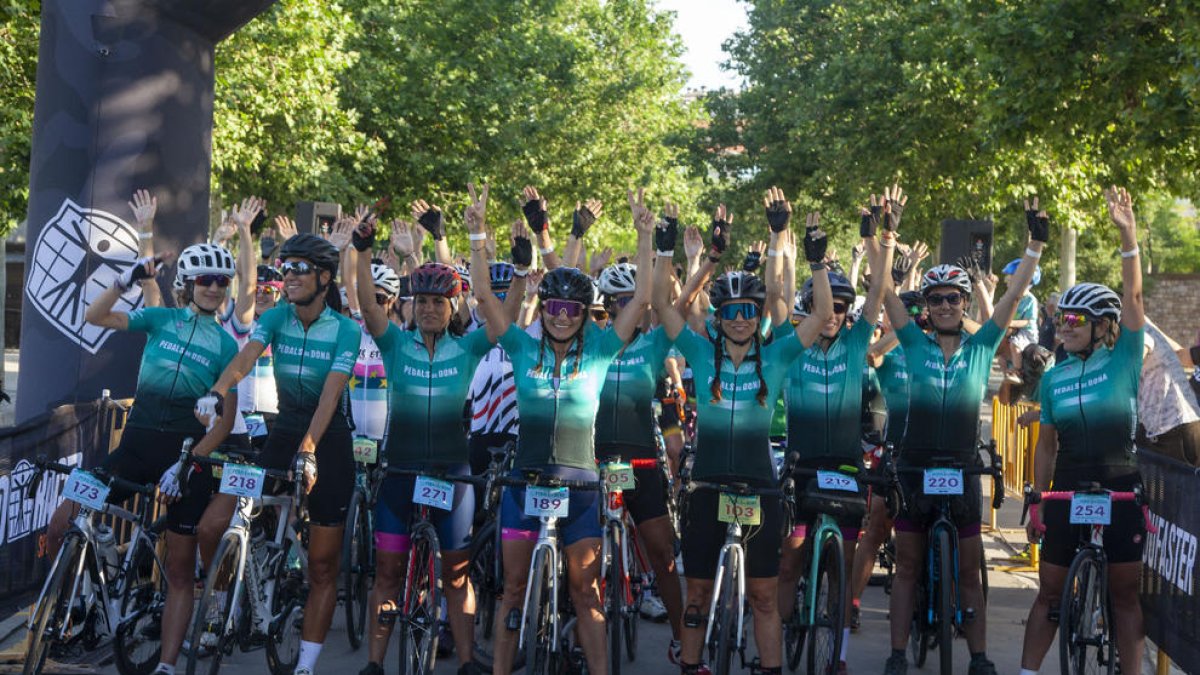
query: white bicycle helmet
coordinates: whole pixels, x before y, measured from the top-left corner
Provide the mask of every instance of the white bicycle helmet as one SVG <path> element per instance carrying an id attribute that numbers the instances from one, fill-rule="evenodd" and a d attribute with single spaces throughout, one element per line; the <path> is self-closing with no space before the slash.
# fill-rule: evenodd
<path id="1" fill-rule="evenodd" d="M 230 252 L 220 245 L 205 243 L 188 246 L 179 257 L 174 287 L 181 290 L 184 286 L 184 282 L 197 276 L 209 274 L 215 274 L 233 277 L 236 270 L 234 258 Z"/>
<path id="2" fill-rule="evenodd" d="M 593 292 L 592 297 L 591 308 L 596 309 L 602 309 L 604 306 L 604 295 L 601 291 L 598 279 L 591 280 Z"/>
<path id="3" fill-rule="evenodd" d="M 1082 312 L 1097 318 L 1108 317 L 1115 321 L 1119 321 L 1121 316 L 1122 302 L 1120 297 L 1112 290 L 1104 285 L 1086 282 L 1075 285 L 1062 294 L 1057 305 L 1059 311 L 1075 311 Z"/>
<path id="4" fill-rule="evenodd" d="M 611 297 L 625 293 L 634 293 L 636 286 L 637 265 L 630 263 L 618 263 L 604 269 L 599 276 L 598 283 L 600 291 L 605 295 Z"/>
<path id="5" fill-rule="evenodd" d="M 386 265 L 380 264 L 371 264 L 371 271 L 374 285 L 384 291 L 389 295 L 394 296 L 398 295 L 400 288 L 400 280 L 399 276 L 393 269 Z"/>
<path id="6" fill-rule="evenodd" d="M 968 273 L 962 268 L 954 265 L 942 264 L 933 267 L 923 275 L 921 285 L 921 293 L 926 294 L 932 289 L 940 287 L 952 287 L 969 296 L 972 290 L 972 285 Z"/>
<path id="7" fill-rule="evenodd" d="M 803 290 L 797 290 L 795 294 L 794 304 L 792 310 L 793 315 L 798 315 L 802 317 L 808 316 L 809 314 L 804 302 L 804 295 Z"/>
<path id="8" fill-rule="evenodd" d="M 471 274 L 468 267 L 461 265 L 455 265 L 455 270 L 457 271 L 462 283 L 462 290 L 465 292 L 470 290 L 471 286 Z"/>

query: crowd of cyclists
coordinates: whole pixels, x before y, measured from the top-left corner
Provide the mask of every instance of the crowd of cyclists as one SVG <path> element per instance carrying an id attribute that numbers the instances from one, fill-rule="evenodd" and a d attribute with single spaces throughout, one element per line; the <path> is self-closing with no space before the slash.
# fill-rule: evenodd
<path id="1" fill-rule="evenodd" d="M 888 675 L 904 674 L 934 508 L 930 502 L 932 468 L 980 466 L 980 412 L 996 353 L 1019 382 L 1029 326 L 1028 291 L 1049 237 L 1049 217 L 1035 198 L 1025 204 L 1028 238 L 1023 255 L 1005 268 L 1004 292 L 977 258 L 923 267 L 927 246 L 899 242 L 907 195 L 896 185 L 871 196 L 858 213 L 860 240 L 847 271 L 828 247 L 828 220 L 813 212 L 795 227 L 790 201 L 775 187 L 764 196 L 764 224 L 735 225 L 724 204 L 714 210 L 709 231 L 681 224 L 676 204 L 651 205 L 643 189 L 629 192 L 627 216 L 638 243 L 629 255 L 583 251 L 586 233 L 611 208 L 593 199 L 577 204 L 560 254 L 546 198 L 531 186 L 522 192 L 523 217 L 505 229 L 487 221 L 488 186 L 468 185 L 469 203 L 462 216 L 470 254 L 456 258 L 448 246 L 448 214 L 421 199 L 411 203 L 412 221 L 395 220 L 388 241 L 379 236 L 378 207 L 363 207 L 319 233 L 302 233 L 283 215 L 261 236 L 251 228 L 267 207 L 254 197 L 234 206 L 212 241 L 174 252 L 153 249 L 154 198 L 142 191 L 133 197 L 144 255 L 90 305 L 88 323 L 148 334 L 134 401 L 120 444 L 95 472 L 155 485 L 166 514 L 166 590 L 154 672 L 169 675 L 213 645 L 187 641 L 196 589 L 239 502 L 203 457 L 240 456 L 266 469 L 288 470 L 303 492 L 306 596 L 294 674 L 313 674 L 339 602 L 348 507 L 362 471 L 384 466 L 373 499 L 373 564 L 362 675 L 380 675 L 395 625 L 386 619 L 401 600 L 423 472 L 454 483 L 430 517 L 440 548 L 445 637 L 463 673 L 477 672 L 477 591 L 472 588 L 471 549 L 484 499 L 467 477 L 480 475 L 501 456 L 508 479 L 497 509 L 503 575 L 489 648 L 493 673 L 508 673 L 517 661 L 531 560 L 546 514 L 531 509 L 542 481 L 598 485 L 611 467 L 634 461 L 634 483 L 623 494 L 652 582 L 635 601 L 643 616 L 668 622 L 673 637 L 662 655 L 687 675 L 710 672 L 710 614 L 731 521 L 744 526 L 745 594 L 755 648 L 752 673 L 782 673 L 786 631 L 805 602 L 796 589 L 810 577 L 817 519 L 830 516 L 841 536 L 844 589 L 836 653 L 814 673 L 843 673 L 859 622 L 859 601 L 885 540 L 895 556 L 890 593 L 891 654 L 881 668 Z M 1063 291 L 1053 320 L 1067 357 L 1043 375 L 1034 492 L 1075 489 L 1081 481 L 1124 492 L 1139 484 L 1133 444 L 1144 323 L 1136 228 L 1130 195 L 1115 186 L 1104 195 L 1121 240 L 1122 292 L 1085 282 Z M 606 491 L 570 488 L 557 521 L 574 640 L 587 673 L 611 673 L 601 543 Z M 987 653 L 980 475 L 961 472 L 949 512 L 958 535 L 958 588 L 971 675 L 996 673 Z M 1036 673 L 1054 638 L 1059 598 L 1079 538 L 1062 502 L 1047 502 L 1028 535 L 1042 542 L 1041 586 L 1026 625 L 1021 674 Z M 1144 641 L 1137 590 L 1145 530 L 1139 511 L 1116 506 L 1105 540 L 1119 660 L 1139 664 Z M 66 500 L 53 517 L 48 540 L 54 553 L 79 506 Z M 157 277 L 175 261 L 174 303 L 162 299 Z M 146 306 L 126 314 L 112 307 L 137 285 Z M 758 241 L 739 262 L 725 255 L 734 236 Z M 716 490 L 687 488 L 689 483 L 738 486 L 752 503 Z M 797 257 L 810 273 L 798 279 Z"/>

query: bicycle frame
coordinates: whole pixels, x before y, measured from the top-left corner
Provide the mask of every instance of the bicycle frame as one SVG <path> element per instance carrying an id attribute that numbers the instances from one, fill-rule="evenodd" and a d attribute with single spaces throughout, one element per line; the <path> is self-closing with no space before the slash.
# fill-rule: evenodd
<path id="1" fill-rule="evenodd" d="M 959 550 L 958 531 L 948 514 L 950 499 L 940 497 L 934 501 L 938 516 L 927 530 L 926 579 L 927 625 L 934 625 L 937 611 L 934 595 L 937 584 L 946 582 L 939 578 L 939 567 L 934 555 L 931 542 L 936 541 L 936 535 L 940 529 L 948 532 L 951 551 L 951 572 L 954 581 L 953 618 L 941 617 L 942 620 L 951 620 L 955 627 L 961 629 L 962 625 L 961 592 L 959 581 Z"/>
<path id="2" fill-rule="evenodd" d="M 709 645 L 714 624 L 712 618 L 716 615 L 726 567 L 726 562 L 732 558 L 737 561 L 736 596 L 734 604 L 737 616 L 736 647 L 739 651 L 743 646 L 744 624 L 744 600 L 746 596 L 746 587 L 744 563 L 745 556 L 742 544 L 743 536 L 741 524 L 734 522 L 728 524 L 725 542 L 719 553 L 710 606 L 709 619 L 706 624 L 704 644 Z"/>
<path id="3" fill-rule="evenodd" d="M 832 518 L 824 513 L 820 513 L 816 521 L 817 525 L 814 534 L 807 538 L 811 545 L 809 559 L 808 581 L 805 589 L 803 610 L 806 621 L 806 625 L 811 626 L 816 624 L 816 600 L 814 596 L 818 583 L 819 566 L 817 558 L 825 541 L 830 538 L 834 539 L 837 546 L 841 547 L 843 543 L 841 529 Z"/>
<path id="4" fill-rule="evenodd" d="M 548 557 L 551 569 L 558 570 L 560 565 L 558 543 L 557 516 L 541 516 L 538 536 L 532 554 L 528 574 L 531 578 L 534 571 L 533 566 L 539 551 L 544 551 Z M 551 620 L 551 652 L 559 652 L 560 617 L 558 603 L 559 596 L 558 573 L 550 576 Z M 532 589 L 532 585 L 526 585 L 524 601 L 522 606 L 526 611 L 529 606 Z M 523 620 L 518 642 L 518 649 L 524 649 L 526 637 L 525 630 L 525 623 Z"/>

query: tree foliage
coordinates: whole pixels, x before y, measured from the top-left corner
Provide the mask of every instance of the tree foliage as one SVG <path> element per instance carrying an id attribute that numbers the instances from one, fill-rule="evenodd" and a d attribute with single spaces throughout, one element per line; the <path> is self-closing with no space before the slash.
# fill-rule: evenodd
<path id="1" fill-rule="evenodd" d="M 0 91 L 4 92 L 3 103 L 0 107 L 0 232 L 8 232 L 24 219 L 27 208 L 30 154 L 38 40 L 40 29 L 40 0 L 0 0 Z"/>

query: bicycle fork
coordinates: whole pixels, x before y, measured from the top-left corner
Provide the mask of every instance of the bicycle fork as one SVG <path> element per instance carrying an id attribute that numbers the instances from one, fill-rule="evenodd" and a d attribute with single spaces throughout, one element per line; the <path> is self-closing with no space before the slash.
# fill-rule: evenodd
<path id="1" fill-rule="evenodd" d="M 551 650 L 556 653 L 559 649 L 559 637 L 558 576 L 558 551 L 554 543 L 557 536 L 556 517 L 550 516 L 542 516 L 537 543 L 536 542 L 531 560 L 531 571 L 539 552 L 544 552 L 548 560 L 550 586 Z M 532 591 L 532 584 L 526 584 L 523 606 L 526 616 L 531 608 L 530 602 Z M 518 642 L 519 648 L 524 648 L 526 637 L 526 622 L 522 621 L 521 629 Z"/>
<path id="2" fill-rule="evenodd" d="M 734 522 L 730 527 L 732 531 L 720 551 L 710 604 L 709 620 L 706 627 L 704 644 L 709 645 L 713 628 L 713 618 L 717 612 L 722 584 L 728 581 L 736 584 L 736 600 L 734 604 L 734 610 L 737 615 L 737 627 L 735 647 L 740 650 L 742 645 L 744 626 L 744 613 L 742 609 L 742 603 L 745 597 L 745 574 L 741 566 L 742 550 L 740 543 L 741 535 L 741 526 Z M 737 571 L 736 578 L 732 580 L 725 580 L 726 562 L 732 558 L 735 562 Z"/>

